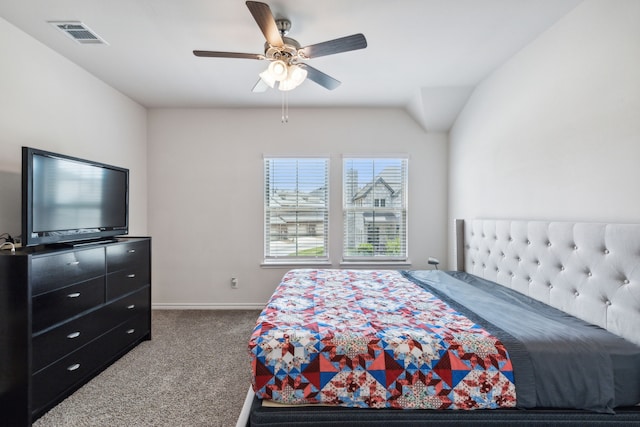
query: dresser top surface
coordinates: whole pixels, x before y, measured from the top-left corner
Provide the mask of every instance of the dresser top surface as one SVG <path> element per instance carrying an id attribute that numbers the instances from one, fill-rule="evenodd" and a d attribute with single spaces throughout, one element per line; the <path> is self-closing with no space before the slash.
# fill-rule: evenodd
<path id="1" fill-rule="evenodd" d="M 146 240 L 150 240 L 150 237 L 119 237 L 112 241 L 93 242 L 89 244 L 83 244 L 75 246 L 60 244 L 43 246 L 39 246 L 23 248 L 16 248 L 15 253 L 12 253 L 10 249 L 3 248 L 0 252 L 0 256 L 13 256 L 46 255 L 83 250 L 87 250 L 115 245 L 138 242 Z"/>

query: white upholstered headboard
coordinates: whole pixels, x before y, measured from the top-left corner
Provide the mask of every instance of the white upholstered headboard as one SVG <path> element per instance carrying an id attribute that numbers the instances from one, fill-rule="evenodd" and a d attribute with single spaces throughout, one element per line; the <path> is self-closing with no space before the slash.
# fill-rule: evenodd
<path id="1" fill-rule="evenodd" d="M 456 220 L 457 250 L 457 269 L 482 277 L 518 291 L 586 321 L 604 328 L 640 346 L 640 224 L 616 224 L 530 221 L 514 220 Z"/>

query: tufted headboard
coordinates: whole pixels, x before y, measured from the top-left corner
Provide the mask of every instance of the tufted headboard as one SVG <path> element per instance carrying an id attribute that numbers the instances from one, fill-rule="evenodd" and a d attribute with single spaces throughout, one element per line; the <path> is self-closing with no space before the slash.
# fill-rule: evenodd
<path id="1" fill-rule="evenodd" d="M 456 220 L 457 252 L 457 269 L 482 277 L 518 291 L 586 321 L 604 328 L 640 346 L 640 224 L 617 224 L 531 221 L 511 220 Z"/>

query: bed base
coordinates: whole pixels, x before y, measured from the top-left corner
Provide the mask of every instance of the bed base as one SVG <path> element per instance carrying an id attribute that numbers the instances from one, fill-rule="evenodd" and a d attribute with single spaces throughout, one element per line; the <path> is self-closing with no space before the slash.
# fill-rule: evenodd
<path id="1" fill-rule="evenodd" d="M 246 427 L 273 427 L 277 426 L 298 427 L 359 426 L 374 427 L 426 425 L 431 426 L 516 426 L 565 426 L 569 427 L 590 426 L 638 426 L 640 422 L 640 407 L 618 409 L 615 415 L 593 413 L 576 410 L 548 410 L 540 409 L 530 410 L 508 409 L 465 411 L 443 410 L 444 411 L 428 410 L 362 409 L 356 408 L 322 407 L 307 406 L 278 408 L 262 407 L 261 400 L 254 397 L 251 403 L 250 416 Z"/>

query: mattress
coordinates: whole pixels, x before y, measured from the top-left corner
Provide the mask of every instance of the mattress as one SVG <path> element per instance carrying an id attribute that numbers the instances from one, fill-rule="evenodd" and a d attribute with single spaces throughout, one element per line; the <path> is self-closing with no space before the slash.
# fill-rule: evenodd
<path id="1" fill-rule="evenodd" d="M 446 272 L 430 270 L 405 272 L 407 276 L 474 320 L 501 339 L 511 354 L 515 378 L 517 398 L 517 407 L 525 409 L 538 408 L 573 408 L 612 414 L 616 408 L 636 405 L 640 400 L 640 347 L 597 326 L 588 323 L 513 290 L 465 272 Z"/>
<path id="2" fill-rule="evenodd" d="M 372 271 L 354 270 L 292 270 L 286 274 L 260 316 L 249 343 L 253 376 L 253 388 L 259 398 L 287 404 L 324 404 L 349 407 L 415 409 L 472 409 L 505 408 L 515 406 L 515 390 L 512 365 L 508 354 L 500 340 L 429 292 L 407 279 L 399 271 L 385 270 Z"/>

